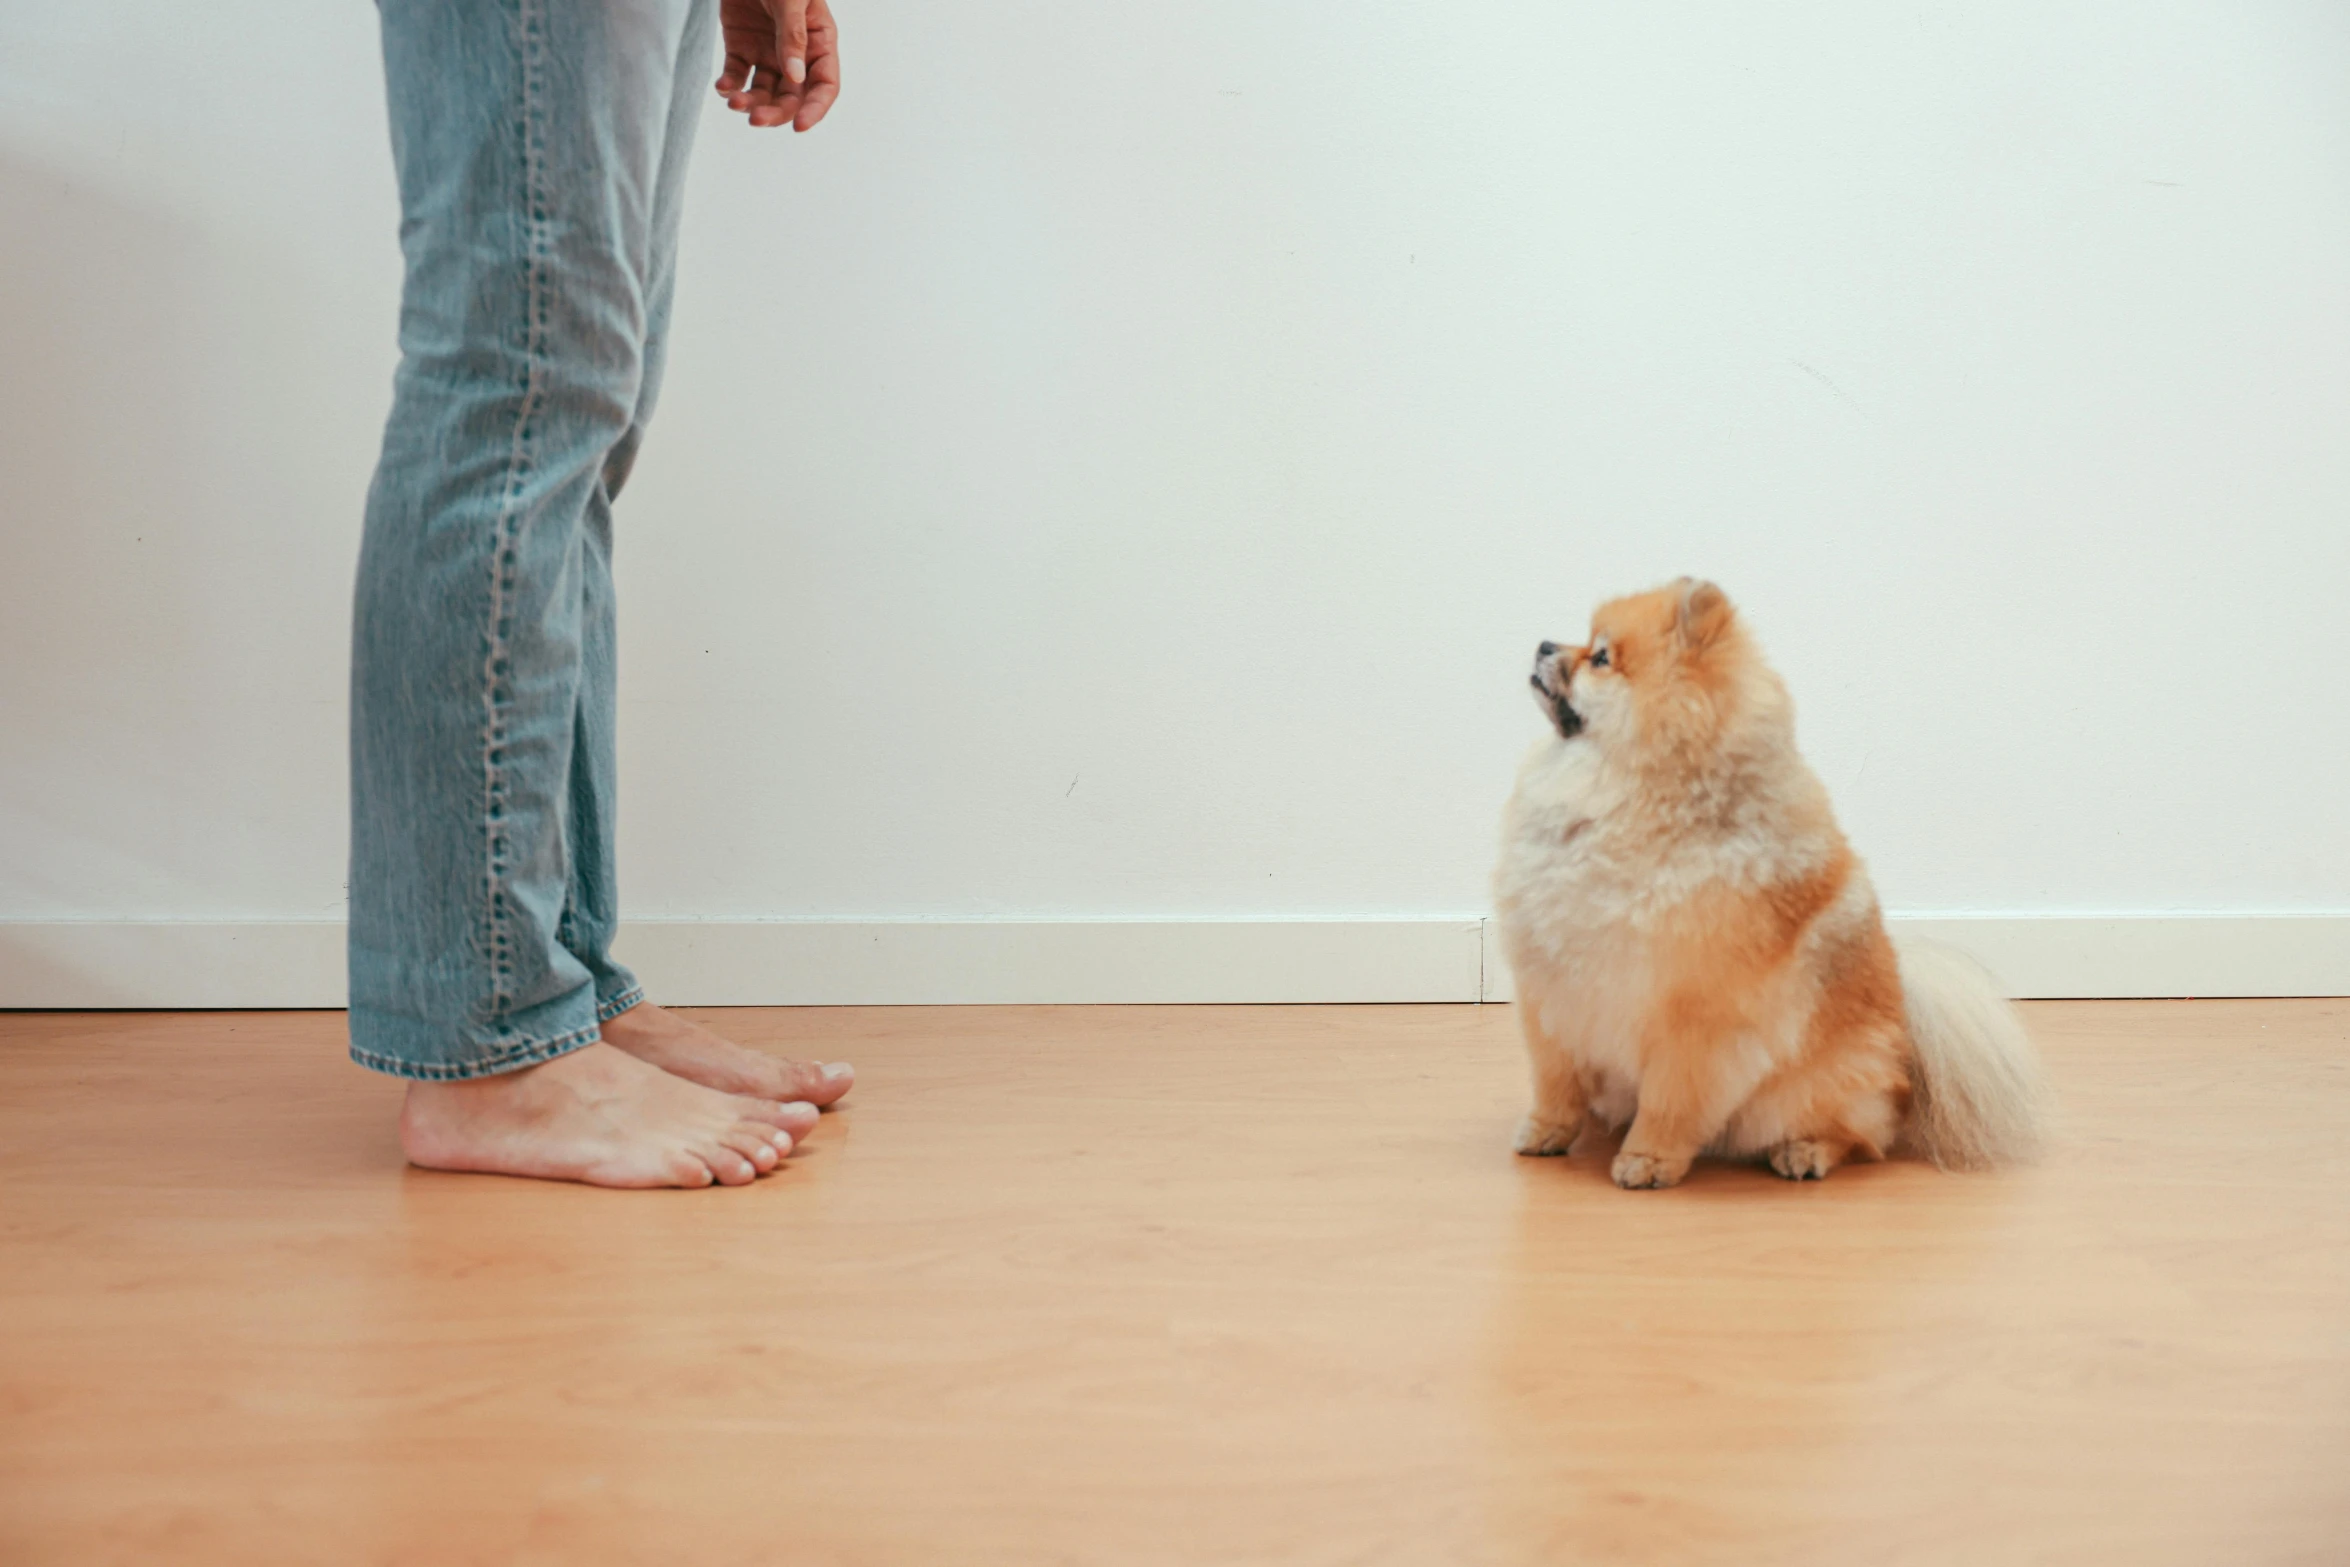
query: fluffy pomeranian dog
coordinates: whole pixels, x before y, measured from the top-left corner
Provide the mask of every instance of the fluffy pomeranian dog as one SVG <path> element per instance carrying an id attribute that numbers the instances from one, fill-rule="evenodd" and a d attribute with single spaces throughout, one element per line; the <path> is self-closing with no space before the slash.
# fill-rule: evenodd
<path id="1" fill-rule="evenodd" d="M 1611 1172 L 1622 1188 L 1672 1187 L 1700 1154 L 1763 1159 L 1786 1179 L 1820 1179 L 1842 1162 L 1911 1151 L 1946 1167 L 1974 1168 L 2028 1158 L 2041 1142 L 2044 1097 L 2036 1061 L 2019 1017 L 1980 968 L 1951 950 L 1890 941 L 1869 879 L 1837 827 L 1826 791 L 1796 751 L 1791 701 L 1726 596 L 1713 583 L 1688 580 L 1601 606 L 1584 645 L 1540 644 L 1530 683 L 1554 731 L 1524 761 L 1506 814 L 1495 901 L 1532 1068 L 1533 1103 L 1514 1140 L 1520 1155 L 1565 1155 L 1587 1130 L 1628 1128 Z"/>

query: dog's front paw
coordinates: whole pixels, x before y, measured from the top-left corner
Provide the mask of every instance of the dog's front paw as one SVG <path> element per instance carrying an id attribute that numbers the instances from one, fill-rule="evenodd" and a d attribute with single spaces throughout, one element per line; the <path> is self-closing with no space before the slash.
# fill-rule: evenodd
<path id="1" fill-rule="evenodd" d="M 1836 1164 L 1837 1158 L 1825 1144 L 1809 1139 L 1793 1139 L 1772 1149 L 1769 1156 L 1770 1167 L 1779 1175 L 1790 1180 L 1822 1180 Z"/>
<path id="2" fill-rule="evenodd" d="M 1611 1167 L 1611 1176 L 1618 1186 L 1627 1189 L 1660 1189 L 1675 1186 L 1686 1172 L 1687 1161 L 1676 1165 L 1653 1155 L 1626 1151 L 1618 1154 Z"/>
<path id="3" fill-rule="evenodd" d="M 1513 1151 L 1521 1156 L 1546 1157 L 1567 1155 L 1576 1139 L 1579 1128 L 1546 1121 L 1529 1113 L 1520 1123 L 1512 1143 Z"/>

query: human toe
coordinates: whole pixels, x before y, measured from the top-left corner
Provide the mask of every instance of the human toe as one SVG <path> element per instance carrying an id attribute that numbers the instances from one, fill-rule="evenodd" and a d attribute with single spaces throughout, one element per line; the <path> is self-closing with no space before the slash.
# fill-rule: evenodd
<path id="1" fill-rule="evenodd" d="M 751 1162 L 761 1173 L 773 1169 L 780 1160 L 780 1155 L 771 1139 L 772 1129 L 754 1122 L 741 1122 L 720 1138 L 721 1142 L 740 1157 Z"/>
<path id="2" fill-rule="evenodd" d="M 759 1172 L 750 1160 L 720 1138 L 714 1138 L 694 1149 L 718 1184 L 730 1186 L 746 1185 L 756 1180 Z"/>
<path id="3" fill-rule="evenodd" d="M 854 1084 L 854 1068 L 845 1062 L 826 1063 L 793 1063 L 793 1074 L 797 1092 L 800 1098 L 819 1107 L 829 1107 L 849 1092 Z"/>
<path id="4" fill-rule="evenodd" d="M 739 1115 L 761 1123 L 772 1130 L 779 1130 L 794 1140 L 802 1138 L 819 1123 L 820 1112 L 817 1106 L 804 1100 L 776 1101 L 746 1096 L 736 1096 L 735 1106 Z"/>
<path id="5" fill-rule="evenodd" d="M 700 1188 L 710 1185 L 715 1178 L 710 1164 L 693 1152 L 681 1149 L 668 1155 L 664 1164 L 669 1185 L 685 1188 Z"/>

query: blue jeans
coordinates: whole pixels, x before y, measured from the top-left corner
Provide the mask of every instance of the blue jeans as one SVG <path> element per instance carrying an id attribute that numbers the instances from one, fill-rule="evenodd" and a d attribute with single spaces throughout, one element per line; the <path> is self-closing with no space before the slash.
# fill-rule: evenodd
<path id="1" fill-rule="evenodd" d="M 411 1078 L 454 1080 L 519 1069 L 596 1041 L 600 1023 L 643 999 L 635 979 L 608 951 L 615 928 L 615 645 L 611 509 L 638 448 L 660 379 L 684 172 L 714 60 L 714 7 L 709 0 L 379 0 L 406 269 L 394 401 L 367 504 L 353 627 L 349 967 L 351 1056 L 362 1065 Z"/>

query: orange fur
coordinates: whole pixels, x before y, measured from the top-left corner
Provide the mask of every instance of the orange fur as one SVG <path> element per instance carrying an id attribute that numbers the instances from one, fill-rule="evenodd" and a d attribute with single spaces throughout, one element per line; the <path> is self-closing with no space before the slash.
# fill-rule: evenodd
<path id="1" fill-rule="evenodd" d="M 1795 751 L 1789 698 L 1718 587 L 1687 580 L 1602 606 L 1585 645 L 1543 651 L 1533 677 L 1538 700 L 1561 733 L 1527 758 L 1506 821 L 1495 903 L 1534 1069 L 1535 1104 L 1517 1138 L 1521 1153 L 1565 1153 L 1587 1125 L 1629 1126 L 1612 1173 L 1626 1187 L 1674 1185 L 1702 1152 L 1764 1158 L 1789 1178 L 1819 1177 L 1848 1158 L 1880 1158 L 1892 1149 L 1910 1109 L 1913 1059 L 1898 965 L 1864 869 L 1841 836 L 1824 790 Z"/>

